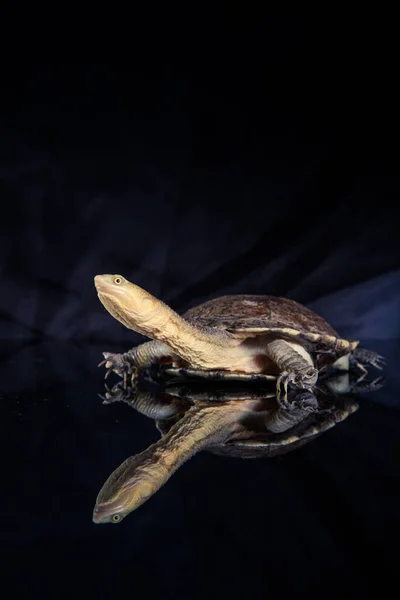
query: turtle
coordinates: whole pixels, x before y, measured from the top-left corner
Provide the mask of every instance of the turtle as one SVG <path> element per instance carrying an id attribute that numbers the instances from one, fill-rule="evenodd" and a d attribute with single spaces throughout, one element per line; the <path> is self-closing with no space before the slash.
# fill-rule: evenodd
<path id="1" fill-rule="evenodd" d="M 287 390 L 288 385 L 309 390 L 316 384 L 319 372 L 331 368 L 347 370 L 353 365 L 359 368 L 363 376 L 368 372 L 364 365 L 372 365 L 380 370 L 385 363 L 383 357 L 371 350 L 358 348 L 359 342 L 342 338 L 325 319 L 295 300 L 278 296 L 245 294 L 221 296 L 191 308 L 181 315 L 138 285 L 130 282 L 121 275 L 104 274 L 95 276 L 94 281 L 99 299 L 108 312 L 125 326 L 151 339 L 122 354 L 103 352 L 104 359 L 99 366 L 105 364 L 107 369 L 106 377 L 113 371 L 122 377 L 135 377 L 141 371 L 155 365 L 169 374 L 222 380 L 257 381 L 275 380 L 278 391 Z"/>
<path id="2" fill-rule="evenodd" d="M 155 420 L 161 436 L 159 440 L 140 453 L 125 460 L 106 480 L 97 496 L 92 516 L 94 524 L 117 523 L 148 500 L 163 486 L 181 465 L 201 450 L 228 457 L 245 458 L 275 457 L 292 451 L 310 442 L 357 410 L 358 402 L 350 396 L 333 396 L 327 386 L 323 392 L 289 389 L 290 402 L 283 406 L 278 401 L 275 389 L 267 391 L 259 388 L 237 387 L 216 389 L 194 387 L 194 382 L 188 386 L 176 385 L 158 392 L 143 390 L 136 386 L 131 387 L 118 383 L 106 395 L 104 402 L 124 401 L 143 414 Z"/>

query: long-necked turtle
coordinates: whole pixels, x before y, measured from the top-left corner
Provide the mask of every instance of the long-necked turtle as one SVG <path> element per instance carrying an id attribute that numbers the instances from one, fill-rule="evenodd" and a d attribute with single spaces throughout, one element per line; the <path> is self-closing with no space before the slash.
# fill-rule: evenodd
<path id="1" fill-rule="evenodd" d="M 216 391 L 175 387 L 163 391 L 159 394 L 135 388 L 122 389 L 118 383 L 108 395 L 106 402 L 122 400 L 142 413 L 155 420 L 162 437 L 158 441 L 142 452 L 125 460 L 107 479 L 97 497 L 92 519 L 96 523 L 117 523 L 140 506 L 164 485 L 175 471 L 196 453 L 205 449 L 219 455 L 244 458 L 270 457 L 289 452 L 311 441 L 358 409 L 358 403 L 349 396 L 335 397 L 326 392 L 318 397 L 309 391 L 292 390 L 288 394 L 292 396 L 285 409 L 277 400 L 275 392 L 233 388 Z"/>
<path id="2" fill-rule="evenodd" d="M 381 369 L 383 358 L 374 352 L 357 348 L 359 342 L 340 338 L 336 331 L 320 316 L 293 300 L 279 297 L 259 295 L 235 295 L 219 297 L 192 308 L 181 316 L 148 292 L 128 281 L 121 275 L 96 275 L 95 284 L 99 299 L 110 314 L 128 328 L 151 338 L 153 341 L 143 343 L 123 354 L 103 353 L 107 369 L 121 375 L 156 364 L 172 363 L 174 368 L 191 375 L 224 379 L 277 379 L 277 388 L 286 390 L 288 383 L 301 388 L 311 388 L 317 381 L 318 371 L 331 365 L 346 370 L 351 362 L 355 363 L 365 372 L 363 365 L 369 364 Z"/>

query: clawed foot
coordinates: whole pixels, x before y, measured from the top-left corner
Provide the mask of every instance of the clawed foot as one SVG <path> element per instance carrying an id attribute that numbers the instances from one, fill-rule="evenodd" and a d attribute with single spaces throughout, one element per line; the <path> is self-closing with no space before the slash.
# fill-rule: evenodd
<path id="1" fill-rule="evenodd" d="M 103 400 L 103 404 L 110 404 L 116 402 L 124 402 L 128 404 L 132 404 L 132 399 L 134 388 L 130 386 L 126 386 L 123 382 L 119 382 L 110 389 L 106 383 L 105 385 L 106 391 L 105 395 L 97 394 Z"/>
<path id="2" fill-rule="evenodd" d="M 355 366 L 359 368 L 362 372 L 366 374 L 367 372 L 366 366 L 372 366 L 381 371 L 386 364 L 386 358 L 373 351 L 361 348 L 359 350 L 358 348 L 353 351 L 353 359 Z"/>
<path id="3" fill-rule="evenodd" d="M 385 385 L 385 378 L 381 376 L 377 378 L 372 381 L 365 381 L 365 375 L 362 375 L 355 383 L 352 387 L 352 391 L 362 393 L 373 391 L 375 391 L 381 388 Z"/>
<path id="4" fill-rule="evenodd" d="M 302 393 L 297 393 L 294 399 L 291 403 L 292 406 L 305 412 L 309 413 L 318 411 L 319 407 L 317 397 L 311 392 L 300 392 Z"/>
<path id="5" fill-rule="evenodd" d="M 386 366 L 386 361 L 384 357 L 380 355 L 377 354 L 370 362 L 369 364 L 370 364 L 377 369 L 382 370 L 383 370 L 384 366 Z"/>
<path id="6" fill-rule="evenodd" d="M 282 395 L 287 396 L 288 386 L 289 384 L 299 388 L 305 389 L 309 389 L 313 387 L 316 382 L 318 377 L 318 373 L 317 369 L 310 367 L 307 371 L 303 372 L 287 372 L 285 371 L 280 374 L 277 379 L 277 392 L 278 400 Z"/>
<path id="7" fill-rule="evenodd" d="M 290 411 L 297 410 L 306 413 L 316 412 L 318 409 L 318 401 L 315 395 L 311 392 L 299 392 L 292 390 L 287 393 L 281 394 L 278 398 L 279 403 L 280 407 Z"/>
<path id="8" fill-rule="evenodd" d="M 113 353 L 107 352 L 103 352 L 104 360 L 99 363 L 98 367 L 105 365 L 107 371 L 105 375 L 105 379 L 113 372 L 120 376 L 124 378 L 124 385 L 126 388 L 128 381 L 133 382 L 136 378 L 137 374 L 137 370 L 135 366 L 130 362 L 126 355 L 122 354 Z"/>

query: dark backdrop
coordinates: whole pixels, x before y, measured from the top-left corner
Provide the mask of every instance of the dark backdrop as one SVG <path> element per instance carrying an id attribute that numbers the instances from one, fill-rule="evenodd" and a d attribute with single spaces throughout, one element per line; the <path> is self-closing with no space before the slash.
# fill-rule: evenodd
<path id="1" fill-rule="evenodd" d="M 101 483 L 122 459 L 155 441 L 154 428 L 128 413 L 107 412 L 96 400 L 103 375 L 95 369 L 101 351 L 113 347 L 127 349 L 140 338 L 112 319 L 97 300 L 92 278 L 99 273 L 121 273 L 180 311 L 219 294 L 263 293 L 289 296 L 319 311 L 340 333 L 370 346 L 391 348 L 398 358 L 400 272 L 397 108 L 389 54 L 371 33 L 343 48 L 343 37 L 332 37 L 320 57 L 324 31 L 316 38 L 282 19 L 253 34 L 220 36 L 221 53 L 186 58 L 184 48 L 172 59 L 161 43 L 155 60 L 143 55 L 130 66 L 84 64 L 22 65 L 3 71 L 1 97 L 0 335 L 2 342 L 2 388 L 12 392 L 3 415 L 4 454 L 14 457 L 10 465 L 13 481 L 6 494 L 3 567 L 21 593 L 49 594 L 79 579 L 107 598 L 116 590 L 139 594 L 136 585 L 149 585 L 156 597 L 203 597 L 211 590 L 228 595 L 291 592 L 338 593 L 343 588 L 364 593 L 395 572 L 387 546 L 396 519 L 394 487 L 399 478 L 394 457 L 397 411 L 381 413 L 371 401 L 342 437 L 296 454 L 286 463 L 273 463 L 266 476 L 259 462 L 240 464 L 205 455 L 196 459 L 147 505 L 116 528 L 92 526 L 90 512 Z M 398 394 L 381 395 L 382 404 L 398 405 Z M 370 478 L 377 495 L 363 508 Z M 17 407 L 18 392 L 28 389 L 23 410 Z M 311 502 L 301 495 L 309 485 L 315 485 Z M 370 457 L 371 435 L 378 454 Z"/>
<path id="2" fill-rule="evenodd" d="M 226 64 L 224 69 L 195 74 L 179 65 L 169 64 L 130 70 L 117 67 L 67 65 L 25 67 L 4 77 L 1 140 L 1 270 L 0 329 L 2 339 L 130 340 L 133 336 L 111 318 L 97 300 L 92 278 L 98 273 L 119 272 L 179 310 L 219 294 L 243 292 L 280 294 L 319 306 L 344 334 L 396 338 L 400 324 L 379 316 L 379 332 L 374 319 L 360 319 L 360 311 L 379 310 L 372 298 L 393 307 L 395 288 L 399 286 L 398 201 L 399 185 L 395 155 L 396 115 L 390 112 L 391 92 L 381 87 L 379 97 L 370 94 L 359 72 L 357 80 L 345 79 L 335 64 L 325 64 L 325 71 L 311 77 L 302 71 L 293 39 L 283 54 L 260 64 Z M 356 286 L 360 293 L 338 309 L 337 298 L 345 300 Z"/>

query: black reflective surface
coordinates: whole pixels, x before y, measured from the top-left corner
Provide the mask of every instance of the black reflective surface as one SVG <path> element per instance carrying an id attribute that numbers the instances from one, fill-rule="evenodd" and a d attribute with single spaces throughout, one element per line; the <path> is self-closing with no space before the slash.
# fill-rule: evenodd
<path id="1" fill-rule="evenodd" d="M 371 342 L 367 345 L 388 358 L 385 374 L 388 383 L 380 390 L 358 396 L 359 410 L 312 442 L 284 456 L 247 460 L 219 456 L 203 451 L 182 466 L 159 492 L 118 526 L 96 526 L 91 519 L 97 493 L 110 473 L 127 457 L 140 452 L 160 437 L 152 421 L 122 402 L 104 405 L 97 394 L 103 392 L 103 371 L 96 366 L 103 348 L 60 344 L 19 347 L 3 347 L 1 368 L 0 439 L 3 459 L 1 493 L 2 533 L 2 578 L 13 586 L 15 597 L 52 597 L 90 589 L 90 597 L 110 597 L 128 589 L 133 596 L 202 598 L 216 592 L 236 597 L 304 592 L 329 597 L 345 593 L 368 594 L 395 581 L 398 560 L 397 545 L 399 490 L 400 421 L 399 348 L 398 342 Z"/>

